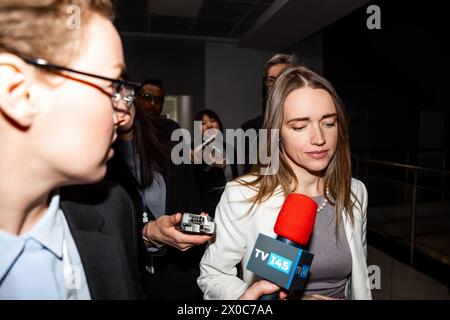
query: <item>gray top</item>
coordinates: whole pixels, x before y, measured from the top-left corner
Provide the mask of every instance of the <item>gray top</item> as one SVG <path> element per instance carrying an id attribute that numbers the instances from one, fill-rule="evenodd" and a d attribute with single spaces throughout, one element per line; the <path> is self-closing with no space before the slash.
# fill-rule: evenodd
<path id="1" fill-rule="evenodd" d="M 328 202 L 324 209 L 317 214 L 313 232 L 307 250 L 315 255 L 311 266 L 309 278 L 303 295 L 319 294 L 337 298 L 345 298 L 345 287 L 352 270 L 352 259 L 343 224 L 341 223 L 339 229 L 339 240 L 337 243 L 335 230 L 336 224 L 335 207 Z M 321 196 L 317 197 L 312 198 L 319 206 L 323 203 L 324 197 Z"/>

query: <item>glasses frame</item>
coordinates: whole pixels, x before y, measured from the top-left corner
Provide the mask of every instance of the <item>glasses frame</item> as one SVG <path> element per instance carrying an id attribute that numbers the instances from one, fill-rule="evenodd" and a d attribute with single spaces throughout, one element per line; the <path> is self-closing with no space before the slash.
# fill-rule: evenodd
<path id="1" fill-rule="evenodd" d="M 273 86 L 277 78 L 278 77 L 268 76 L 264 76 L 263 78 L 264 84 L 267 86 L 265 87 L 269 87 L 269 88 Z"/>
<path id="2" fill-rule="evenodd" d="M 151 102 L 152 101 L 156 104 L 160 104 L 164 103 L 165 99 L 165 97 L 163 96 L 159 96 L 151 94 L 152 93 L 141 93 L 137 94 L 142 100 Z M 147 96 L 149 97 L 146 97 Z"/>
<path id="3" fill-rule="evenodd" d="M 117 104 L 122 100 L 124 101 L 127 109 L 126 112 L 128 112 L 133 104 L 136 97 L 135 92 L 141 87 L 141 83 L 128 81 L 120 79 L 115 79 L 95 74 L 77 70 L 62 66 L 50 63 L 44 59 L 40 58 L 36 59 L 30 59 L 22 58 L 25 62 L 36 67 L 45 69 L 49 71 L 65 71 L 95 78 L 111 82 L 113 84 L 113 88 L 115 92 L 112 94 L 107 93 L 111 98 L 112 100 L 113 108 L 116 112 Z M 122 86 L 127 86 L 133 88 L 133 94 L 125 96 L 118 92 Z M 104 90 L 100 90 L 105 93 L 106 93 Z"/>

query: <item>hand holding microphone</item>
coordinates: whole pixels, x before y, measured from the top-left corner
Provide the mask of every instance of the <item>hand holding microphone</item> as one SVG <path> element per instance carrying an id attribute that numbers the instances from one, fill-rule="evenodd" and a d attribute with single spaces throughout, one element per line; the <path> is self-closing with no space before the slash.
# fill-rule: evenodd
<path id="1" fill-rule="evenodd" d="M 283 291 L 279 291 L 280 287 L 268 281 L 264 280 L 261 280 L 256 282 L 245 291 L 239 298 L 239 300 L 256 300 L 260 298 L 261 296 L 265 295 L 269 295 L 274 293 L 279 292 L 278 298 L 281 299 L 286 299 L 288 295 Z"/>
<path id="2" fill-rule="evenodd" d="M 287 290 L 293 288 L 296 290 L 303 290 L 305 286 L 310 267 L 313 259 L 313 254 L 304 250 L 308 243 L 313 230 L 317 211 L 317 204 L 310 198 L 301 194 L 290 194 L 286 199 L 277 218 L 274 229 L 277 236 L 276 240 L 263 234 L 259 234 L 247 266 L 247 269 L 278 286 Z M 278 299 L 278 293 L 264 296 L 260 299 Z"/>

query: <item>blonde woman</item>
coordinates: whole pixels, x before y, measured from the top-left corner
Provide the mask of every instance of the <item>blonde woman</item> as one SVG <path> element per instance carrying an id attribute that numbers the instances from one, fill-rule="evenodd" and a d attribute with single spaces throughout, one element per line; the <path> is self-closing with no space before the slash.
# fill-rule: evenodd
<path id="1" fill-rule="evenodd" d="M 136 257 L 137 248 L 133 217 L 134 212 L 127 194 L 115 184 L 102 183 L 91 186 L 75 187 L 69 185 L 93 183 L 102 179 L 106 171 L 106 162 L 114 155 L 111 145 L 115 139 L 117 126 L 127 117 L 134 98 L 134 84 L 123 80 L 124 62 L 121 40 L 110 19 L 113 13 L 111 0 L 1 0 L 0 5 L 0 151 L 0 300 L 5 299 L 135 299 L 142 296 Z M 67 12 L 77 9 L 81 26 L 78 30 Z"/>
<path id="2" fill-rule="evenodd" d="M 307 285 L 303 293 L 296 293 L 300 299 L 371 299 L 366 262 L 366 222 L 367 192 L 363 183 L 351 177 L 351 169 L 347 125 L 341 102 L 332 86 L 327 80 L 305 67 L 291 67 L 284 71 L 276 81 L 269 97 L 263 128 L 268 130 L 279 129 L 279 138 L 274 149 L 269 151 L 273 165 L 278 161 L 278 170 L 269 175 L 263 175 L 266 166 L 258 162 L 250 174 L 227 184 L 215 214 L 217 225 L 216 238 L 209 245 L 200 264 L 201 272 L 198 283 L 204 294 L 204 299 L 240 299 L 248 287 L 259 283 L 257 276 L 245 268 L 259 232 L 274 237 L 273 229 L 277 216 L 286 196 L 291 193 L 302 193 L 318 202 L 318 211 L 308 250 L 315 254 Z M 267 145 L 271 145 L 271 135 L 267 134 Z"/>

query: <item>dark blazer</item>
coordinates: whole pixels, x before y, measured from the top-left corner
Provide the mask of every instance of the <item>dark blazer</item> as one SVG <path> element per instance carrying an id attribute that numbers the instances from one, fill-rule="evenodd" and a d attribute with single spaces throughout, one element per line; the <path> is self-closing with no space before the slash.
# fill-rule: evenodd
<path id="1" fill-rule="evenodd" d="M 111 182 L 102 182 L 92 185 L 64 187 L 60 189 L 61 205 L 80 255 L 92 299 L 136 299 L 145 297 L 143 291 L 137 261 L 137 244 L 135 220 L 135 213 L 131 200 L 125 191 L 118 184 Z"/>

